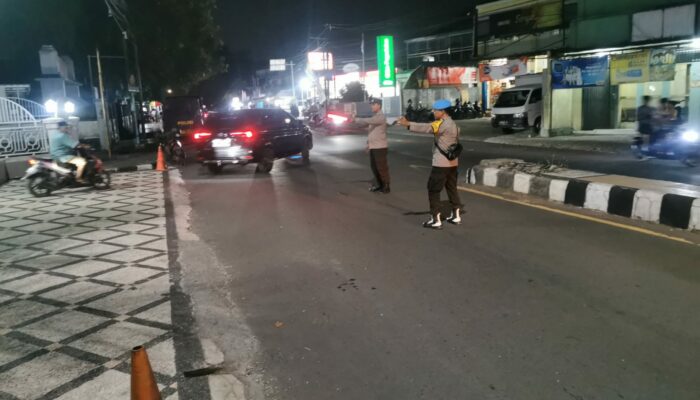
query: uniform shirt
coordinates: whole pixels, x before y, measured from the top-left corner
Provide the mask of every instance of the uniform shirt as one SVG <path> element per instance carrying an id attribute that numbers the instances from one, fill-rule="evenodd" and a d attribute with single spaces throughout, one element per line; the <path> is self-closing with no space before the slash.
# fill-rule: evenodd
<path id="1" fill-rule="evenodd" d="M 369 132 L 367 141 L 369 149 L 383 149 L 388 147 L 387 134 L 387 121 L 385 116 L 381 110 L 371 117 L 367 118 L 356 118 L 355 121 L 361 124 L 369 125 L 368 130 Z"/>
<path id="2" fill-rule="evenodd" d="M 409 129 L 414 132 L 429 133 L 433 134 L 437 142 L 443 151 L 445 151 L 452 145 L 458 143 L 459 129 L 454 121 L 449 116 L 445 116 L 435 132 L 433 126 L 434 123 L 420 123 L 410 122 Z M 458 167 L 458 159 L 452 160 L 448 160 L 433 144 L 433 151 L 432 166 L 437 167 Z"/>
<path id="3" fill-rule="evenodd" d="M 64 133 L 58 130 L 52 130 L 49 135 L 49 140 L 50 154 L 52 159 L 58 160 L 61 162 L 66 162 L 75 156 L 75 149 L 80 142 L 69 135 L 71 134 Z"/>

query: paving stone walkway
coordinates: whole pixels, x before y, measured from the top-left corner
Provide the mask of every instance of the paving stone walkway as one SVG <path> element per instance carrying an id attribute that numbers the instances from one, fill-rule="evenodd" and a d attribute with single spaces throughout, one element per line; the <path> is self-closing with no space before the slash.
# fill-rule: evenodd
<path id="1" fill-rule="evenodd" d="M 0 399 L 127 399 L 130 391 L 130 351 L 133 346 L 145 345 L 164 399 L 177 399 L 177 389 L 171 316 L 169 263 L 166 237 L 163 175 L 150 171 L 113 175 L 113 190 L 101 192 L 89 189 L 62 190 L 45 199 L 32 198 L 22 181 L 14 181 L 0 187 Z"/>

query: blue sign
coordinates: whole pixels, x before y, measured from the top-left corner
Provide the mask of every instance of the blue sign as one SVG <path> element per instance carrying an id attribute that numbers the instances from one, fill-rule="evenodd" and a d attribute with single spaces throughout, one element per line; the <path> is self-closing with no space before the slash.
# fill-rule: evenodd
<path id="1" fill-rule="evenodd" d="M 553 89 L 559 89 L 578 88 L 596 86 L 604 86 L 608 80 L 609 74 L 609 61 L 607 56 L 601 57 L 582 58 L 563 60 L 556 60 L 552 62 L 552 85 Z"/>

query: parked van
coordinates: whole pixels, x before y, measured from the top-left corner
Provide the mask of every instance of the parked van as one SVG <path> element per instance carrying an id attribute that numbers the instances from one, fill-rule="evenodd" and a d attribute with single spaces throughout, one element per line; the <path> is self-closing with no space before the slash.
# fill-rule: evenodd
<path id="1" fill-rule="evenodd" d="M 534 80 L 530 79 L 527 85 L 519 85 L 516 79 L 516 86 L 505 90 L 501 93 L 492 108 L 492 126 L 501 128 L 504 133 L 511 133 L 517 130 L 521 130 L 532 129 L 534 133 L 539 133 L 541 127 L 543 108 L 543 86 L 540 78 L 539 83 L 529 83 Z"/>

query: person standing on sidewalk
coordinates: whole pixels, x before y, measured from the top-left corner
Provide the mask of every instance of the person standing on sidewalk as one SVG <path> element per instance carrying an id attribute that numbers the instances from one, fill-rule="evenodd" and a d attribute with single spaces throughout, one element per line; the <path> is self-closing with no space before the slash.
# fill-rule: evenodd
<path id="1" fill-rule="evenodd" d="M 431 217 L 423 226 L 427 228 L 442 229 L 442 223 L 440 209 L 440 200 L 442 189 L 446 189 L 452 209 L 451 215 L 445 220 L 453 224 L 461 224 L 461 210 L 462 206 L 457 187 L 458 171 L 458 158 L 449 159 L 446 155 L 450 147 L 458 143 L 459 135 L 459 129 L 453 120 L 449 116 L 446 111 L 451 105 L 450 100 L 437 100 L 433 106 L 433 113 L 436 120 L 432 123 L 418 123 L 409 121 L 403 116 L 397 121 L 401 125 L 407 127 L 410 131 L 422 133 L 432 133 L 434 138 L 431 174 L 427 185 Z"/>
<path id="2" fill-rule="evenodd" d="M 372 111 L 374 115 L 368 118 L 353 118 L 355 122 L 368 126 L 368 133 L 367 148 L 369 152 L 371 168 L 375 178 L 376 184 L 369 189 L 373 192 L 380 192 L 386 194 L 390 193 L 390 179 L 388 161 L 387 121 L 385 116 L 382 111 L 382 100 L 374 98 L 370 102 Z"/>
<path id="3" fill-rule="evenodd" d="M 643 96 L 643 104 L 637 109 L 637 113 L 638 131 L 642 138 L 644 145 L 648 145 L 651 141 L 650 139 L 654 131 L 655 115 L 655 109 L 650 106 L 651 100 L 651 96 Z"/>

